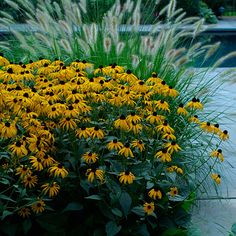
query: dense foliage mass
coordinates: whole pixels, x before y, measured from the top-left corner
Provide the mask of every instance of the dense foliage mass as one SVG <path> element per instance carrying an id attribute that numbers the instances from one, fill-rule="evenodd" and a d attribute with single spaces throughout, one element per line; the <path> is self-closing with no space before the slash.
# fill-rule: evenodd
<path id="1" fill-rule="evenodd" d="M 185 234 L 190 220 L 189 208 L 196 191 L 209 176 L 219 185 L 222 177 L 216 171 L 218 165 L 225 160 L 220 146 L 222 140 L 228 139 L 228 132 L 220 128 L 218 124 L 203 120 L 202 112 L 203 104 L 197 97 L 188 98 L 187 90 L 178 90 L 179 84 L 173 81 L 168 83 L 158 76 L 158 72 L 154 71 L 146 78 L 139 78 L 128 69 L 114 63 L 108 66 L 100 66 L 96 69 L 90 62 L 77 60 L 67 65 L 61 60 L 52 61 L 44 59 L 24 64 L 11 64 L 5 57 L 0 57 L 1 68 L 0 73 L 0 133 L 1 189 L 0 196 L 2 225 L 0 230 L 8 235 L 27 233 L 32 234 L 45 231 L 73 235 L 78 231 L 82 235 L 153 235 L 165 232 Z"/>

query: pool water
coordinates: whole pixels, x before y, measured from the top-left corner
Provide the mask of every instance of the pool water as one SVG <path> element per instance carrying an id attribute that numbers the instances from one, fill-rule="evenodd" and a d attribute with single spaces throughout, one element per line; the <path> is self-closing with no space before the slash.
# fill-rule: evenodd
<path id="1" fill-rule="evenodd" d="M 236 33 L 234 32 L 230 33 L 223 34 L 214 34 L 204 33 L 198 40 L 202 41 L 203 40 L 208 42 L 206 43 L 213 44 L 219 42 L 221 42 L 221 44 L 219 48 L 214 55 L 212 55 L 203 65 L 200 57 L 196 63 L 196 67 L 205 67 L 213 65 L 218 59 L 234 51 L 236 52 Z M 223 62 L 219 67 L 236 67 L 236 57 L 233 57 Z"/>

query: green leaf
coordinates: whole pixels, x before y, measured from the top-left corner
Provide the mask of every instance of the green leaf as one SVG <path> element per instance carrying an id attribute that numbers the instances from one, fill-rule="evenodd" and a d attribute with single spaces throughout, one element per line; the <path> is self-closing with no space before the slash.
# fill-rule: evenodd
<path id="1" fill-rule="evenodd" d="M 2 214 L 1 219 L 2 220 L 6 217 L 13 214 L 13 212 L 6 210 L 4 210 Z"/>
<path id="2" fill-rule="evenodd" d="M 85 197 L 85 199 L 98 200 L 102 200 L 102 198 L 98 195 L 90 195 L 92 196 Z"/>
<path id="3" fill-rule="evenodd" d="M 15 202 L 14 200 L 13 200 L 9 197 L 5 195 L 1 194 L 0 195 L 0 199 L 2 199 L 16 203 Z"/>
<path id="4" fill-rule="evenodd" d="M 10 185 L 10 181 L 8 179 L 4 178 L 3 177 L 0 181 L 0 183 L 4 184 L 5 185 Z"/>
<path id="5" fill-rule="evenodd" d="M 131 211 L 136 214 L 140 216 L 145 216 L 145 212 L 142 206 L 137 206 L 133 208 L 132 209 Z"/>
<path id="6" fill-rule="evenodd" d="M 119 217 L 122 217 L 122 212 L 117 208 L 113 208 L 112 211 L 113 214 Z"/>
<path id="7" fill-rule="evenodd" d="M 127 216 L 130 210 L 131 204 L 132 204 L 132 200 L 130 196 L 127 192 L 123 192 L 121 195 L 120 199 L 119 200 L 121 207 L 125 216 Z"/>
<path id="8" fill-rule="evenodd" d="M 30 219 L 25 219 L 27 220 L 24 220 L 22 225 L 23 227 L 24 234 L 27 234 L 30 229 L 31 229 L 32 225 L 32 223 Z"/>
<path id="9" fill-rule="evenodd" d="M 113 221 L 109 221 L 106 225 L 106 230 L 107 236 L 114 236 L 120 231 L 122 227 L 121 226 L 117 226 L 117 224 Z"/>
<path id="10" fill-rule="evenodd" d="M 187 236 L 187 231 L 185 230 L 180 229 L 176 228 L 169 228 L 171 229 L 167 229 L 161 236 Z"/>
<path id="11" fill-rule="evenodd" d="M 83 205 L 77 202 L 72 202 L 70 203 L 66 206 L 62 212 L 73 211 L 78 211 L 82 209 L 83 209 Z"/>
<path id="12" fill-rule="evenodd" d="M 232 233 L 236 235 L 236 223 L 234 223 L 231 228 Z"/>
<path id="13" fill-rule="evenodd" d="M 146 224 L 143 224 L 139 226 L 137 232 L 139 235 L 146 236 L 150 236 L 150 232 L 149 234 Z"/>

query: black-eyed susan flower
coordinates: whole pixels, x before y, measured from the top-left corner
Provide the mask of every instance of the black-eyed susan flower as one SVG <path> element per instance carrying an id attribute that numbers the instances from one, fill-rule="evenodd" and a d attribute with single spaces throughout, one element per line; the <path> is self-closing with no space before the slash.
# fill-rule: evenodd
<path id="1" fill-rule="evenodd" d="M 227 130 L 223 130 L 225 131 L 219 133 L 219 135 L 220 139 L 224 141 L 228 139 L 229 139 L 229 134 Z"/>
<path id="2" fill-rule="evenodd" d="M 176 140 L 176 136 L 174 134 L 170 133 L 166 132 L 168 133 L 164 133 L 162 136 L 163 139 L 170 140 Z"/>
<path id="3" fill-rule="evenodd" d="M 55 177 L 60 177 L 65 178 L 68 174 L 68 172 L 61 163 L 59 163 L 57 164 L 53 166 L 52 166 L 48 169 L 49 173 Z"/>
<path id="4" fill-rule="evenodd" d="M 199 101 L 201 100 L 197 99 L 194 97 L 191 101 L 187 103 L 186 107 L 189 108 L 198 109 L 202 110 L 203 108 L 203 104 Z"/>
<path id="5" fill-rule="evenodd" d="M 176 98 L 179 94 L 179 92 L 171 86 L 167 86 L 165 90 L 164 91 L 165 96 L 168 96 Z"/>
<path id="6" fill-rule="evenodd" d="M 219 134 L 221 130 L 220 131 L 219 124 L 215 124 L 213 125 L 212 126 L 214 135 L 215 134 Z"/>
<path id="7" fill-rule="evenodd" d="M 197 115 L 195 115 L 189 118 L 190 123 L 191 122 L 198 124 L 200 124 L 200 121 Z"/>
<path id="8" fill-rule="evenodd" d="M 221 176 L 219 174 L 213 173 L 212 175 L 211 173 L 211 178 L 219 185 L 221 182 Z"/>
<path id="9" fill-rule="evenodd" d="M 95 178 L 99 180 L 102 184 L 105 181 L 104 172 L 103 170 L 95 168 L 90 168 L 86 171 L 86 175 L 89 177 L 87 177 L 89 182 L 93 183 L 92 182 L 96 179 Z"/>
<path id="10" fill-rule="evenodd" d="M 141 152 L 145 150 L 145 148 L 144 144 L 142 140 L 136 140 L 132 141 L 131 147 L 137 148 L 140 152 Z"/>
<path id="11" fill-rule="evenodd" d="M 125 116 L 123 115 L 121 115 L 119 119 L 115 120 L 114 123 L 115 128 L 120 129 L 126 131 L 128 131 L 130 127 L 129 128 L 129 124 L 128 121 L 127 121 Z"/>
<path id="12" fill-rule="evenodd" d="M 26 175 L 30 175 L 29 176 L 33 173 L 32 172 L 29 167 L 23 165 L 17 168 L 16 169 L 16 175 L 19 175 L 21 179 L 25 177 Z"/>
<path id="13" fill-rule="evenodd" d="M 137 124 L 137 123 L 141 122 L 142 118 L 138 115 L 135 114 L 135 112 L 131 112 L 131 114 L 126 117 L 128 118 L 126 118 L 129 123 Z"/>
<path id="14" fill-rule="evenodd" d="M 116 139 L 114 139 L 108 143 L 107 146 L 108 150 L 111 150 L 109 151 L 114 150 L 118 151 L 121 150 L 124 146 L 124 145 Z"/>
<path id="15" fill-rule="evenodd" d="M 27 187 L 32 188 L 36 186 L 34 185 L 36 185 L 38 181 L 38 177 L 35 175 L 25 175 L 22 182 L 23 182 L 24 186 Z"/>
<path id="16" fill-rule="evenodd" d="M 44 156 L 43 154 L 42 161 L 43 167 L 49 167 L 53 165 L 53 163 L 54 165 L 56 161 L 51 156 L 47 154 L 45 154 Z M 36 155 L 37 157 L 37 152 Z"/>
<path id="17" fill-rule="evenodd" d="M 157 188 L 153 188 L 148 192 L 148 196 L 153 199 L 155 199 L 153 200 L 162 199 L 162 192 Z"/>
<path id="18" fill-rule="evenodd" d="M 210 122 L 203 122 L 200 124 L 200 128 L 205 131 L 210 133 L 214 132 L 214 128 L 212 126 Z"/>
<path id="19" fill-rule="evenodd" d="M 171 187 L 169 193 L 171 197 L 176 197 L 174 196 L 178 195 L 178 188 L 176 187 Z"/>
<path id="20" fill-rule="evenodd" d="M 41 158 L 33 156 L 32 155 L 29 159 L 31 164 L 32 164 L 32 166 L 35 170 L 39 171 L 43 170 L 44 166 L 43 168 L 43 162 Z"/>
<path id="21" fill-rule="evenodd" d="M 94 163 L 99 159 L 97 154 L 96 153 L 88 152 L 84 154 L 83 154 L 82 158 L 83 158 L 85 162 L 89 164 Z"/>
<path id="22" fill-rule="evenodd" d="M 96 126 L 94 128 L 93 126 L 90 130 L 91 136 L 94 140 L 94 138 L 103 139 L 105 135 L 103 130 L 99 128 Z"/>
<path id="23" fill-rule="evenodd" d="M 167 172 L 171 172 L 169 173 L 174 172 L 181 174 L 183 174 L 183 169 L 177 166 L 173 165 L 174 166 L 171 166 L 167 168 Z"/>
<path id="24" fill-rule="evenodd" d="M 17 214 L 23 218 L 28 218 L 31 214 L 30 209 L 26 207 L 22 207 L 17 213 L 19 213 Z"/>
<path id="25" fill-rule="evenodd" d="M 28 153 L 28 151 L 25 146 L 21 141 L 16 141 L 15 143 L 9 146 L 9 149 L 12 153 L 13 154 L 20 158 L 27 155 Z"/>
<path id="26" fill-rule="evenodd" d="M 131 131 L 135 134 L 139 134 L 142 130 L 143 128 L 142 124 L 138 123 L 133 123 L 133 122 L 129 124 L 130 129 L 128 130 Z"/>
<path id="27" fill-rule="evenodd" d="M 119 149 L 121 150 L 117 153 L 120 155 L 122 155 L 126 157 L 134 157 L 132 150 L 130 148 L 130 144 L 128 143 L 126 143 L 122 149 Z"/>
<path id="28" fill-rule="evenodd" d="M 15 123 L 15 121 L 11 122 L 7 121 L 8 122 L 4 122 L 0 123 L 0 137 L 5 138 L 11 138 L 16 137 L 17 133 L 16 121 Z"/>
<path id="29" fill-rule="evenodd" d="M 182 103 L 180 104 L 179 105 L 179 106 L 177 110 L 177 114 L 180 115 L 187 116 L 188 114 L 188 112 L 184 107 Z"/>
<path id="30" fill-rule="evenodd" d="M 168 149 L 163 149 L 159 151 L 155 154 L 155 158 L 157 158 L 161 159 L 162 162 L 169 162 L 173 159 L 171 159 L 171 154 L 166 150 Z"/>
<path id="31" fill-rule="evenodd" d="M 129 171 L 124 171 L 126 172 L 121 172 L 119 175 L 119 179 L 120 183 L 128 184 L 132 184 L 135 179 L 135 176 Z"/>
<path id="32" fill-rule="evenodd" d="M 144 212 L 148 214 L 148 215 L 152 214 L 155 208 L 155 207 L 153 202 L 149 203 L 145 202 L 143 205 Z"/>
<path id="33" fill-rule="evenodd" d="M 86 139 L 91 136 L 91 130 L 90 130 L 87 128 L 83 126 L 84 127 L 82 127 L 78 129 L 77 128 L 76 135 L 77 137 L 81 139 L 82 138 Z"/>
<path id="34" fill-rule="evenodd" d="M 42 191 L 44 194 L 48 194 L 50 198 L 55 196 L 58 195 L 60 188 L 60 186 L 56 183 L 58 182 L 55 182 L 51 183 L 46 183 L 41 186 L 42 190 Z"/>
<path id="35" fill-rule="evenodd" d="M 162 123 L 165 119 L 165 116 L 162 115 L 158 115 L 157 112 L 153 112 L 153 113 L 149 115 L 146 119 L 150 124 L 158 124 Z"/>
<path id="36" fill-rule="evenodd" d="M 210 155 L 212 156 L 210 157 L 215 157 L 219 158 L 222 163 L 224 161 L 224 157 L 222 151 L 222 149 L 217 149 L 219 150 L 213 150 Z"/>
<path id="37" fill-rule="evenodd" d="M 68 117 L 64 118 L 63 118 L 60 120 L 58 126 L 59 124 L 59 127 L 65 130 L 75 129 L 77 128 L 77 124 L 76 123 L 73 119 L 74 118 Z"/>
<path id="38" fill-rule="evenodd" d="M 174 141 L 167 143 L 164 145 L 168 152 L 171 154 L 174 152 L 179 152 L 181 149 L 179 145 Z"/>
<path id="39" fill-rule="evenodd" d="M 158 125 L 156 128 L 156 129 L 158 132 L 167 133 L 174 133 L 174 129 L 170 127 L 170 126 L 167 121 L 162 122 L 164 123 Z"/>
<path id="40" fill-rule="evenodd" d="M 127 82 L 131 85 L 135 84 L 136 81 L 138 81 L 138 78 L 133 74 L 131 70 L 128 69 L 125 73 L 122 73 L 119 77 L 120 82 Z"/>
<path id="41" fill-rule="evenodd" d="M 153 72 L 151 77 L 148 78 L 146 82 L 147 84 L 152 85 L 161 83 L 162 81 L 158 76 L 156 72 Z"/>
<path id="42" fill-rule="evenodd" d="M 156 108 L 160 110 L 170 112 L 169 105 L 166 101 L 162 100 L 158 100 L 156 103 Z"/>
<path id="43" fill-rule="evenodd" d="M 45 209 L 46 204 L 45 204 L 43 200 L 42 201 L 41 199 L 37 201 L 33 204 L 31 206 L 32 211 L 37 214 L 42 213 Z"/>

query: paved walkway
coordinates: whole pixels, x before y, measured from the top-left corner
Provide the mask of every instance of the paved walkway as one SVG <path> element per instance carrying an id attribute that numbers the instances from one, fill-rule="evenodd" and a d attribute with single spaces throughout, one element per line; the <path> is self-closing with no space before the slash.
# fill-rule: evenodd
<path id="1" fill-rule="evenodd" d="M 233 78 L 229 78 L 229 81 L 225 83 L 210 104 L 210 108 L 219 111 L 225 111 L 224 115 L 221 120 L 220 125 L 230 131 L 230 142 L 223 148 L 225 159 L 224 168 L 222 174 L 222 184 L 218 188 L 218 196 L 213 189 L 208 191 L 208 195 L 204 194 L 200 197 L 204 199 L 197 202 L 197 204 L 194 208 L 193 220 L 193 224 L 201 230 L 201 235 L 208 236 L 227 236 L 229 235 L 228 231 L 231 229 L 231 225 L 236 222 L 236 124 L 236 83 L 231 84 L 230 80 Z M 227 70 L 224 68 L 219 68 L 208 75 L 214 78 L 217 73 Z"/>

